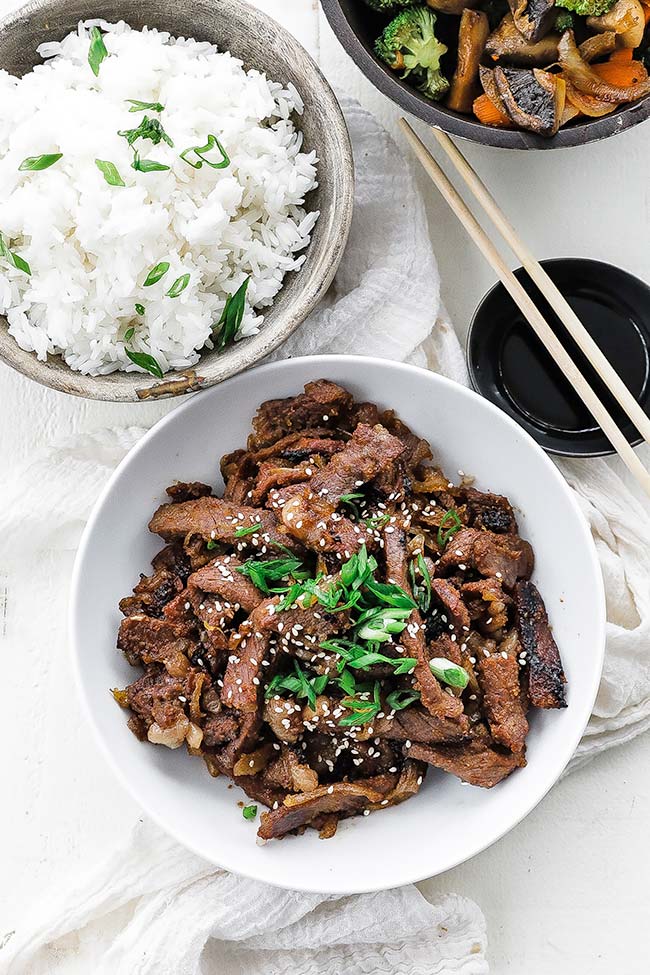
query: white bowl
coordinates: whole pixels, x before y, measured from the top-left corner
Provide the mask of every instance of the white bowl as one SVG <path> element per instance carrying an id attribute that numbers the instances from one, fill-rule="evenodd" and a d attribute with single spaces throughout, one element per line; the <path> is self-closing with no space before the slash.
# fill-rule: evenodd
<path id="1" fill-rule="evenodd" d="M 393 887 L 441 873 L 478 853 L 510 830 L 538 803 L 559 776 L 576 748 L 590 714 L 600 679 L 605 639 L 605 604 L 602 577 L 589 529 L 570 490 L 554 465 L 528 435 L 502 412 L 473 392 L 426 370 L 385 360 L 351 356 L 321 356 L 272 363 L 240 375 L 187 401 L 155 426 L 120 465 L 94 508 L 80 546 L 73 575 L 70 630 L 78 680 L 91 723 L 117 776 L 151 818 L 186 847 L 223 868 L 282 887 L 345 894 Z M 127 594 L 162 542 L 145 527 L 154 509 L 165 499 L 164 490 L 174 479 L 207 481 L 221 487 L 217 464 L 222 454 L 244 444 L 255 409 L 262 400 L 298 393 L 306 381 L 323 377 L 342 383 L 358 398 L 396 409 L 402 419 L 431 442 L 438 460 L 451 477 L 460 469 L 476 477 L 477 487 L 507 494 L 516 508 L 522 534 L 532 542 L 536 556 L 535 580 L 544 597 L 568 678 L 568 708 L 561 711 L 533 711 L 528 742 L 528 765 L 490 791 L 466 786 L 450 775 L 430 769 L 420 795 L 395 808 L 342 822 L 335 837 L 323 842 L 314 831 L 258 847 L 255 823 L 244 821 L 237 803 L 244 795 L 225 778 L 211 779 L 203 763 L 185 753 L 139 743 L 126 726 L 125 716 L 108 691 L 134 680 L 134 671 L 114 646 L 119 622 L 118 599 Z"/>

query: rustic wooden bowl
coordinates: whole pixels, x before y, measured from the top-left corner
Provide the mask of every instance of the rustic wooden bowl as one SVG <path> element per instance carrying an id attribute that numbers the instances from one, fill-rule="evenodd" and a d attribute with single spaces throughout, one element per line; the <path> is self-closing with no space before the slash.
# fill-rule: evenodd
<path id="1" fill-rule="evenodd" d="M 207 40 L 243 59 L 245 67 L 265 71 L 274 80 L 293 83 L 303 98 L 306 110 L 296 123 L 303 132 L 305 147 L 317 150 L 319 186 L 307 198 L 308 209 L 321 212 L 306 253 L 307 259 L 300 271 L 289 273 L 272 307 L 266 311 L 264 324 L 259 334 L 242 340 L 222 353 L 207 350 L 195 366 L 183 372 L 170 372 L 160 381 L 145 374 L 120 372 L 94 378 L 71 370 L 58 355 L 41 363 L 33 353 L 23 351 L 8 333 L 7 321 L 0 315 L 0 359 L 41 384 L 82 397 L 111 401 L 132 401 L 173 396 L 212 386 L 258 362 L 283 342 L 317 305 L 331 282 L 342 257 L 353 213 L 354 169 L 349 135 L 339 104 L 313 59 L 287 31 L 259 10 L 237 0 L 34 0 L 0 20 L 0 67 L 20 77 L 40 62 L 35 48 L 43 42 L 61 39 L 83 20 L 101 17 L 109 22 L 123 20 L 135 28 L 156 27 L 177 35 Z"/>
<path id="2" fill-rule="evenodd" d="M 642 122 L 650 116 L 650 96 L 621 107 L 608 116 L 571 123 L 551 138 L 545 138 L 529 132 L 500 129 L 484 125 L 471 116 L 461 114 L 426 98 L 375 57 L 373 50 L 374 42 L 387 18 L 376 14 L 360 0 L 321 0 L 322 7 L 331 27 L 346 51 L 374 86 L 403 109 L 433 126 L 451 134 L 483 145 L 516 149 L 551 149 L 582 145 L 609 137 Z"/>

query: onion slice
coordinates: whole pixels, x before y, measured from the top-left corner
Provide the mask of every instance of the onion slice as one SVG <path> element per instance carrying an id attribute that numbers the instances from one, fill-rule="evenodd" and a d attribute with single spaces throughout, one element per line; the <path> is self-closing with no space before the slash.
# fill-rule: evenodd
<path id="1" fill-rule="evenodd" d="M 561 37 L 558 48 L 560 64 L 567 81 L 571 83 L 577 90 L 604 102 L 615 103 L 634 101 L 650 93 L 650 78 L 632 85 L 625 87 L 616 86 L 602 80 L 582 58 L 576 45 L 572 31 L 566 31 Z"/>

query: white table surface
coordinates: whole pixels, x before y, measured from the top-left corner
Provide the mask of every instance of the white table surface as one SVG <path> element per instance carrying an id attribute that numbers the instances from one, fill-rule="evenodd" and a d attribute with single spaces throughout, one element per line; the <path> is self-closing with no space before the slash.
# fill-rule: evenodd
<path id="1" fill-rule="evenodd" d="M 601 756 L 557 785 L 525 822 L 475 860 L 423 885 L 424 892 L 454 891 L 475 898 L 487 915 L 492 972 L 498 975 L 638 975 L 649 970 L 650 936 L 646 871 L 650 869 L 647 825 L 650 820 L 649 736 Z M 611 261 L 650 281 L 648 157 L 650 153 L 650 123 L 605 142 L 571 150 L 531 153 L 489 149 L 464 143 L 462 147 L 539 257 L 586 256 Z M 44 752 L 38 756 L 22 754 L 17 732 L 20 716 L 12 690 L 5 686 L 0 714 L 2 778 L 0 809 L 0 940 L 45 886 L 110 848 L 138 811 L 121 791 L 91 741 L 70 742 L 74 763 Z M 30 457 L 37 448 L 65 434 L 111 426 L 150 423 L 172 407 L 166 404 L 118 405 L 86 402 L 38 387 L 0 364 L 0 470 Z M 285 24 L 314 55 L 336 87 L 359 98 L 395 135 L 398 109 L 372 88 L 340 48 L 319 9 L 318 0 L 257 0 L 257 4 Z M 447 308 L 462 337 L 478 300 L 494 278 L 434 190 L 422 179 Z M 2 655 L 20 652 L 20 618 L 9 591 L 6 595 L 6 637 L 0 644 Z M 14 5 L 13 0 L 0 0 L 0 12 Z M 65 688 L 66 673 L 51 687 Z"/>

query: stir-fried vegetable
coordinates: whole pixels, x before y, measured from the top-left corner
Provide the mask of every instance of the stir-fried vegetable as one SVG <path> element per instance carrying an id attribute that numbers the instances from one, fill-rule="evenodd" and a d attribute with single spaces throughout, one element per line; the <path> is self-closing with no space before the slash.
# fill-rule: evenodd
<path id="1" fill-rule="evenodd" d="M 442 98 L 449 88 L 449 83 L 440 68 L 440 60 L 447 51 L 447 47 L 438 40 L 435 34 L 436 15 L 426 6 L 414 6 L 402 11 L 385 29 L 376 43 L 375 50 L 378 57 L 393 69 L 402 72 L 402 78 L 410 77 L 417 87 L 429 97 L 435 100 Z"/>

